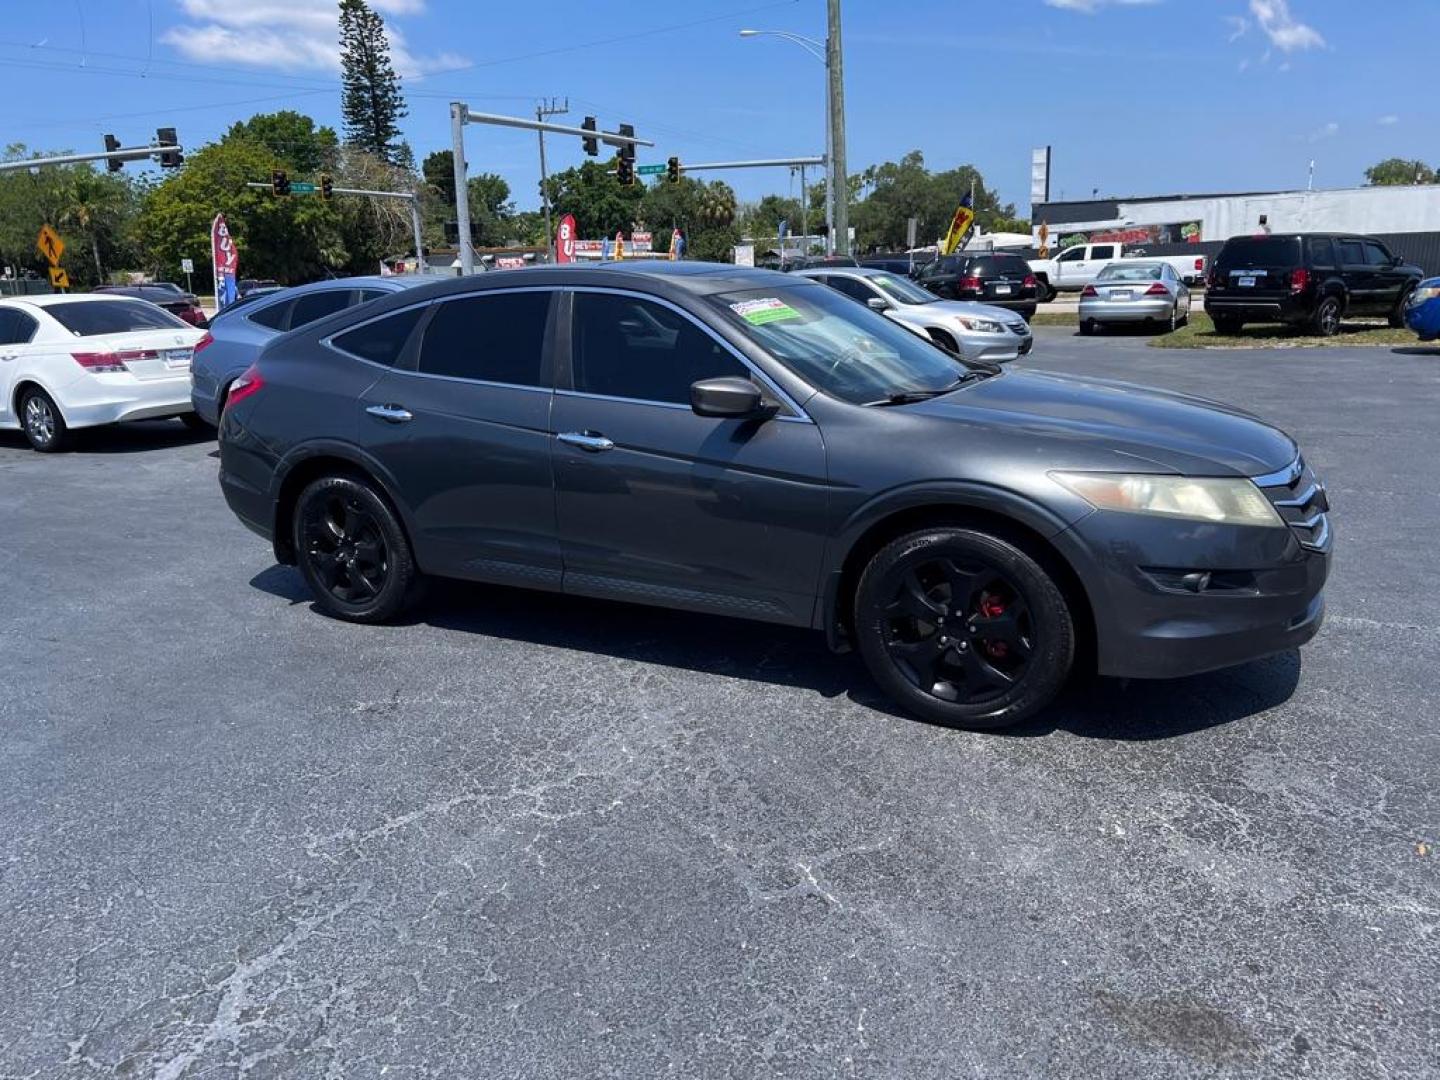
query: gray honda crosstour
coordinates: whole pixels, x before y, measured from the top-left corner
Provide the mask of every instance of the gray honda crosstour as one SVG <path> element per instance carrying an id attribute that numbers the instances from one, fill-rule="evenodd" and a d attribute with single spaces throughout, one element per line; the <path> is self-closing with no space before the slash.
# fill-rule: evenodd
<path id="1" fill-rule="evenodd" d="M 857 648 L 879 685 L 913 714 L 960 727 L 1000 727 L 1030 716 L 1050 702 L 1081 658 L 1107 676 L 1172 677 L 1228 666 L 1302 645 L 1319 630 L 1332 543 L 1325 492 L 1289 436 L 1244 412 L 1194 398 L 1103 380 L 1014 371 L 962 360 L 831 289 L 792 275 L 698 262 L 541 268 L 425 284 L 277 337 L 232 388 L 220 423 L 221 485 L 231 509 L 303 575 L 324 610 L 360 623 L 389 620 L 407 606 L 422 575 L 474 579 L 816 628 L 838 649 Z"/>

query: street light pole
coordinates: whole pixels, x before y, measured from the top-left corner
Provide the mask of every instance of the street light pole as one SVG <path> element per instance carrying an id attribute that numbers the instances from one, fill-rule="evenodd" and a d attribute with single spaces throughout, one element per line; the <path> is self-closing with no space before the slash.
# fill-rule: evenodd
<path id="1" fill-rule="evenodd" d="M 474 273 L 474 254 L 471 244 L 471 227 L 468 201 L 467 168 L 465 157 L 464 129 L 468 116 L 467 105 L 453 101 L 450 105 L 453 154 L 453 166 L 456 200 L 458 242 L 462 274 L 467 276 Z"/>
<path id="2" fill-rule="evenodd" d="M 848 186 L 846 166 L 843 71 L 840 0 L 828 0 L 827 51 L 827 65 L 829 112 L 829 148 L 828 152 L 832 194 L 834 204 L 832 230 L 834 252 L 842 255 L 849 254 L 848 223 Z"/>

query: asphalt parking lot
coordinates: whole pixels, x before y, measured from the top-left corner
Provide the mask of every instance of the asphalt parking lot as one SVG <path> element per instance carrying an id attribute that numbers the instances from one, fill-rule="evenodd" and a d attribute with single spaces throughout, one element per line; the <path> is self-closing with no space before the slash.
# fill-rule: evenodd
<path id="1" fill-rule="evenodd" d="M 45 458 L 0 433 L 0 1077 L 754 1077 L 758 1076 L 1417 1077 L 1440 1073 L 1440 804 L 1436 764 L 1440 751 L 1440 503 L 1427 465 L 1440 457 L 1440 350 L 1335 349 L 1199 352 L 1148 349 L 1142 337 L 1084 338 L 1044 327 L 1027 366 L 1151 382 L 1240 404 L 1291 430 L 1330 486 L 1338 544 L 1327 627 L 1308 649 L 1205 678 L 1077 688 L 1044 721 L 998 736 L 933 728 L 890 712 L 855 659 L 829 656 L 819 635 L 698 616 L 469 586 L 442 585 L 410 624 L 366 629 L 318 616 L 298 578 L 231 517 L 218 492 L 213 446 L 170 422 L 91 434 L 74 454 Z"/>

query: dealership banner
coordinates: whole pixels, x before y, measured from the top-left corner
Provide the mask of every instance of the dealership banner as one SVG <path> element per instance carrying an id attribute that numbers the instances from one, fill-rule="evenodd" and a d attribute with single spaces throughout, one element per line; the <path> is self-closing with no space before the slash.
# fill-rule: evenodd
<path id="1" fill-rule="evenodd" d="M 223 214 L 217 213 L 212 222 L 212 262 L 214 273 L 214 293 L 217 312 L 235 301 L 237 292 L 238 253 Z"/>
<path id="2" fill-rule="evenodd" d="M 566 214 L 560 219 L 557 231 L 555 248 L 557 263 L 566 264 L 575 262 L 576 242 L 576 221 L 572 214 Z"/>

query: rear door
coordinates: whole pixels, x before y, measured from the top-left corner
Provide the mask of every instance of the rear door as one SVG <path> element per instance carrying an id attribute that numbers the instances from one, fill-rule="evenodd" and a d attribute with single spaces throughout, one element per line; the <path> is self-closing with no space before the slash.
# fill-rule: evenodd
<path id="1" fill-rule="evenodd" d="M 16 419 L 12 409 L 15 382 L 17 374 L 28 359 L 34 348 L 31 342 L 38 327 L 38 322 L 33 316 L 17 307 L 0 305 L 0 423 L 7 423 Z"/>
<path id="2" fill-rule="evenodd" d="M 404 364 L 381 375 L 360 400 L 358 441 L 385 468 L 408 507 L 419 565 L 429 573 L 530 586 L 559 588 L 561 563 L 557 539 L 549 435 L 553 382 L 550 322 L 554 291 L 547 288 L 491 289 L 433 303 Z"/>

